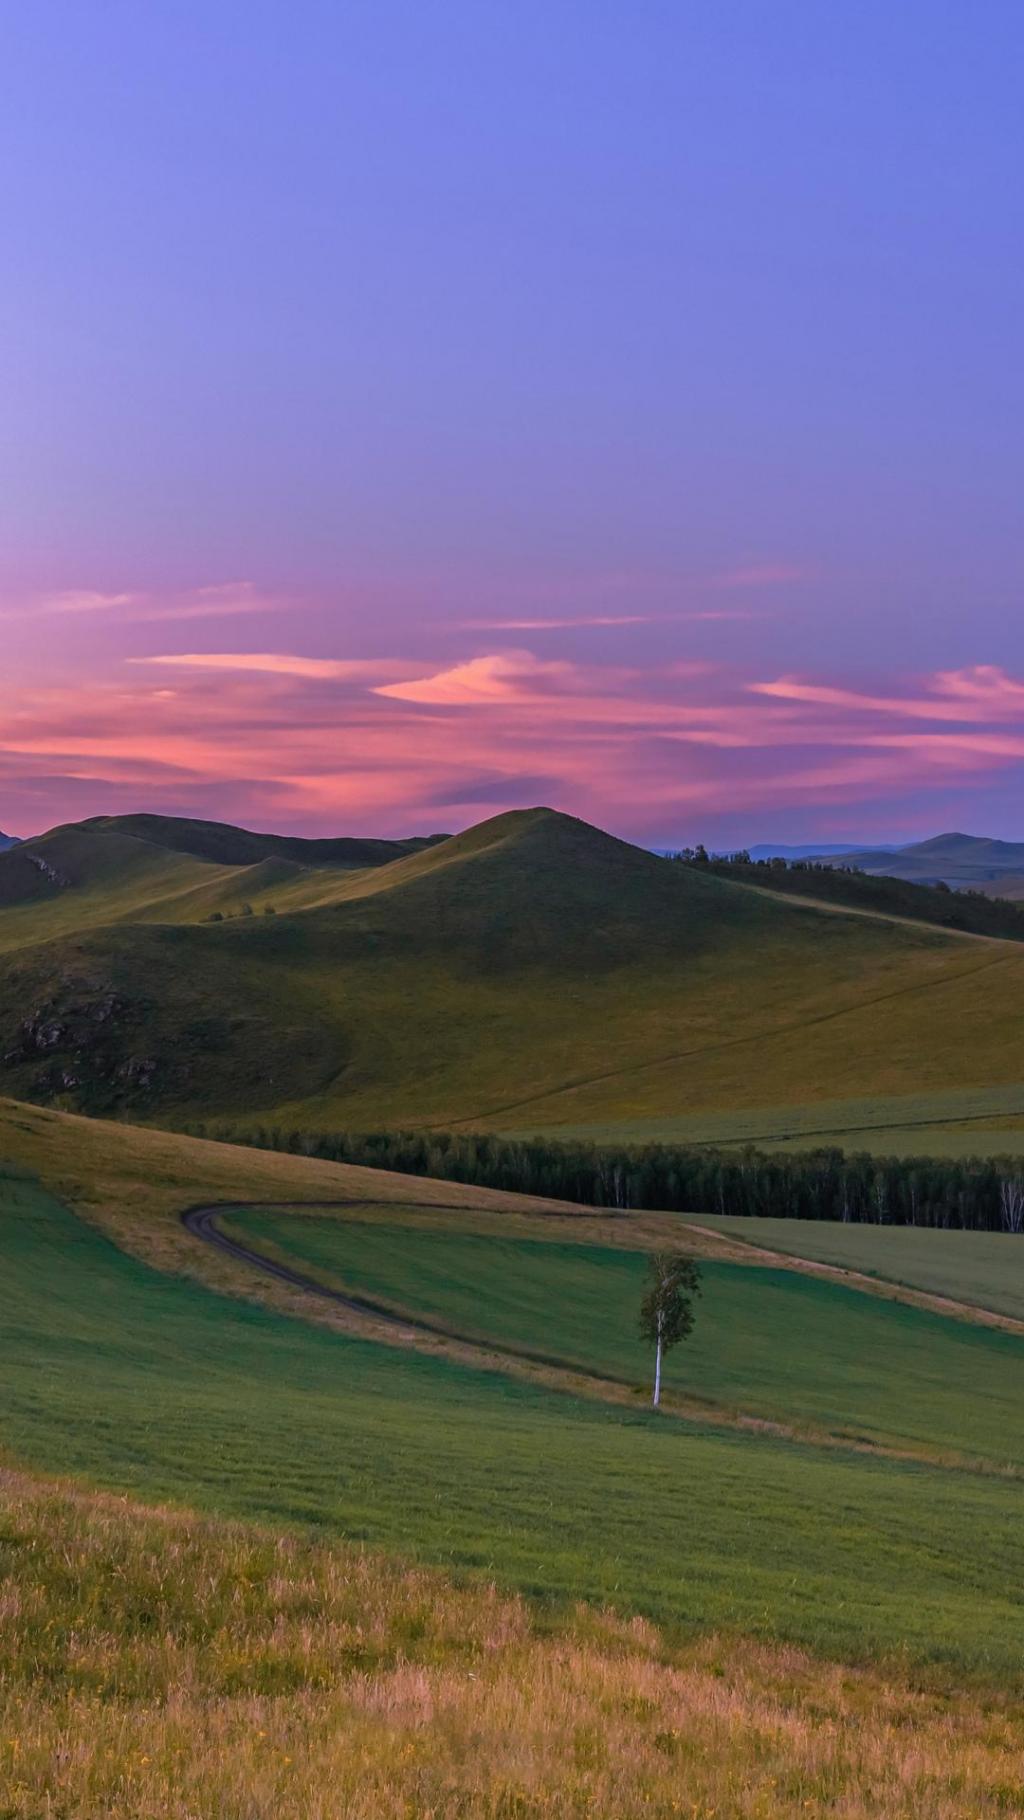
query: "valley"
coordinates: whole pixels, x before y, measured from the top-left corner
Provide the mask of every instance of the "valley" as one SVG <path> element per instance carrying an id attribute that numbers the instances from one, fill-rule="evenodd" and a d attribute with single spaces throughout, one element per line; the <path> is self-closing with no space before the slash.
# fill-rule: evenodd
<path id="1" fill-rule="evenodd" d="M 310 1778 L 332 1773 L 355 1814 L 447 1812 L 451 1788 L 479 1820 L 602 1812 L 677 1820 L 681 1765 L 689 1801 L 747 1820 L 836 1812 L 899 1820 L 913 1807 L 955 1820 L 1001 1815 L 1023 1757 L 1017 1556 L 1024 1441 L 1024 1252 L 1016 1235 L 680 1212 L 570 1201 L 307 1155 L 318 1132 L 488 1133 L 526 1155 L 529 1140 L 705 1146 L 732 1158 L 819 1149 L 1006 1158 L 1024 1131 L 1017 1034 L 1024 997 L 1024 945 L 842 905 L 808 903 L 643 852 L 570 818 L 535 809 L 426 843 L 302 843 L 154 817 L 73 826 L 0 855 L 0 1204 L 5 1510 L 0 1577 L 28 1618 L 6 1646 L 12 1820 L 74 1787 L 82 1816 L 164 1820 L 156 1782 L 246 1793 L 253 1815 L 315 1811 Z M 693 1337 L 666 1357 L 661 1409 L 650 1409 L 652 1358 L 636 1327 L 649 1257 L 666 1250 L 695 1259 L 701 1276 Z M 529 1741 L 525 1763 L 497 1742 L 513 1721 Z M 337 1744 L 337 1727 L 357 1727 L 362 1769 Z M 399 1718 L 413 1686 L 431 1721 Z M 823 1699 L 833 1742 L 821 1755 Z"/>

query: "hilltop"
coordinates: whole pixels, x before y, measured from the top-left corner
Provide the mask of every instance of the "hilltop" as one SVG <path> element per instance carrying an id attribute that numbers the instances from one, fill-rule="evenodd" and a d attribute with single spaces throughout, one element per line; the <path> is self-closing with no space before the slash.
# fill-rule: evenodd
<path id="1" fill-rule="evenodd" d="M 236 913 L 273 889 L 276 902 L 293 908 L 330 897 L 349 876 L 410 856 L 445 838 L 394 840 L 341 839 L 317 840 L 257 833 L 217 823 L 147 815 L 98 818 L 61 826 L 0 853 L 0 951 L 56 935 L 120 921 L 190 922 Z"/>
<path id="2" fill-rule="evenodd" d="M 16 838 L 5 834 L 0 830 L 0 853 L 7 850 L 18 844 Z"/>
<path id="3" fill-rule="evenodd" d="M 347 838 L 315 839 L 252 831 L 217 822 L 144 814 L 88 818 L 80 827 L 102 834 L 135 838 L 167 850 L 222 865 L 249 866 L 271 858 L 286 859 L 303 866 L 336 866 L 351 869 L 380 865 L 446 838 L 442 835 L 404 840 Z"/>
<path id="4" fill-rule="evenodd" d="M 835 849 L 805 850 L 805 857 L 850 866 L 868 874 L 889 876 L 922 884 L 944 883 L 952 887 L 971 887 L 1024 897 L 1024 844 L 952 832 L 897 848 L 847 849 L 839 855 Z"/>
<path id="5" fill-rule="evenodd" d="M 505 813 L 450 839 L 405 844 L 373 865 L 306 863 L 266 849 L 244 866 L 180 850 L 207 840 L 174 824 L 164 846 L 117 821 L 65 826 L 0 858 L 0 1082 L 6 1092 L 75 1109 L 181 1124 L 204 1120 L 322 1130 L 420 1124 L 539 1129 L 881 1095 L 923 1094 L 955 1078 L 964 1088 L 997 1086 L 1020 1079 L 1018 1028 L 1024 1004 L 1024 945 L 976 941 L 908 921 L 798 903 L 702 868 L 672 863 L 547 808 Z M 218 830 L 218 852 L 240 850 Z"/>

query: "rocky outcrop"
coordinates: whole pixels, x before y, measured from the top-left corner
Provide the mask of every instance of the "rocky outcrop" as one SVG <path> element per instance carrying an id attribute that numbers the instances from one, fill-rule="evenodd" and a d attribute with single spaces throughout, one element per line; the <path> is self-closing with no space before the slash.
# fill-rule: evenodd
<path id="1" fill-rule="evenodd" d="M 50 883 L 59 889 L 69 888 L 71 882 L 68 878 L 42 856 L 37 853 L 26 851 L 24 856 L 43 876 Z"/>
<path id="2" fill-rule="evenodd" d="M 0 1060 L 4 1069 L 31 1071 L 25 1084 L 34 1098 L 49 1099 L 71 1093 L 86 1103 L 115 1103 L 123 1098 L 144 1099 L 161 1083 L 162 1070 L 156 1056 L 136 1052 L 135 1045 L 146 1029 L 148 1005 L 119 992 L 78 981 L 66 981 L 65 990 L 41 1003 L 22 1019 Z"/>

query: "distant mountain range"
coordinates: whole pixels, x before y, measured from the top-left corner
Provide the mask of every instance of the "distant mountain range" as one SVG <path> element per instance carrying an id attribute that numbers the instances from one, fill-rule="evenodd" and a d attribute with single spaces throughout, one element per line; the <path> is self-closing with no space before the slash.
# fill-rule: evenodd
<path id="1" fill-rule="evenodd" d="M 756 860 L 777 857 L 789 859 L 804 858 L 820 858 L 851 855 L 863 850 L 855 843 L 836 843 L 791 845 L 764 843 L 747 848 L 752 859 Z M 878 847 L 871 850 L 877 853 L 895 851 L 895 847 Z"/>
<path id="2" fill-rule="evenodd" d="M 841 849 L 826 846 L 804 849 L 800 857 L 819 858 L 826 862 L 838 860 L 871 875 L 895 877 L 910 882 L 928 884 L 944 883 L 954 888 L 973 888 L 992 894 L 1024 899 L 1024 843 L 1003 841 L 953 832 L 897 848 Z"/>
<path id="3" fill-rule="evenodd" d="M 16 837 L 9 837 L 0 830 L 0 851 L 6 850 L 13 846 L 18 844 Z"/>

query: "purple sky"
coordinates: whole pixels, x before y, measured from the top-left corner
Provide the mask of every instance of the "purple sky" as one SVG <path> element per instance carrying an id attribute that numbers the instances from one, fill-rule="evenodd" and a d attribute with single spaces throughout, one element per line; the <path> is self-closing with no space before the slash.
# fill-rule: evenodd
<path id="1" fill-rule="evenodd" d="M 22 834 L 71 816 L 144 807 L 320 832 L 452 828 L 513 804 L 547 801 L 649 842 L 910 838 L 951 826 L 1024 837 L 1024 536 L 1021 507 L 1024 443 L 1024 9 L 1010 4 L 701 0 L 277 3 L 37 3 L 0 10 L 0 404 L 0 827 Z"/>

